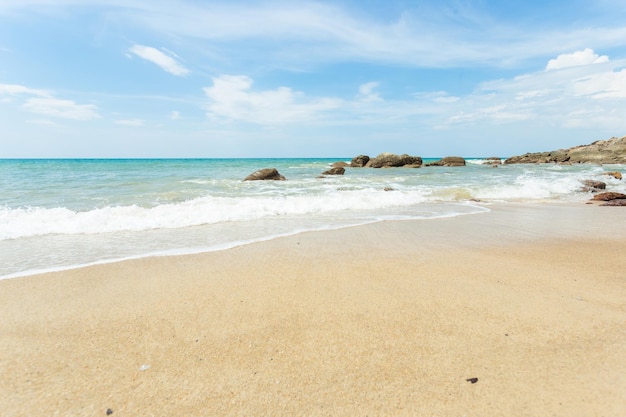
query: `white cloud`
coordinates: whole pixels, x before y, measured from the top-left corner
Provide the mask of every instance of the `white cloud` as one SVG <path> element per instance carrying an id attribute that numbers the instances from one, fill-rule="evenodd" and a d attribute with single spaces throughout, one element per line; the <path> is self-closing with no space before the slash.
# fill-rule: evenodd
<path id="1" fill-rule="evenodd" d="M 10 84 L 0 84 L 0 96 L 9 96 L 18 97 L 24 95 L 31 97 L 25 99 L 21 107 L 29 112 L 68 119 L 79 120 L 89 120 L 99 118 L 96 105 L 86 104 L 78 104 L 71 100 L 67 100 L 55 98 L 53 94 L 45 90 L 30 88 L 22 85 Z"/>
<path id="2" fill-rule="evenodd" d="M 50 120 L 42 119 L 29 119 L 31 120 L 26 120 L 27 123 L 49 127 L 53 127 L 57 128 L 62 126 L 61 125 L 57 123 Z"/>
<path id="3" fill-rule="evenodd" d="M 26 100 L 22 107 L 27 110 L 34 113 L 74 120 L 89 120 L 101 117 L 99 116 L 96 105 L 85 105 L 77 104 L 73 101 L 53 98 L 30 98 Z"/>
<path id="4" fill-rule="evenodd" d="M 470 122 L 474 122 L 482 120 L 489 120 L 492 122 L 506 122 L 526 120 L 532 117 L 532 115 L 528 113 L 522 112 L 517 108 L 509 109 L 509 106 L 505 104 L 499 104 L 489 107 L 479 108 L 469 112 L 462 112 L 449 118 L 449 123 Z"/>
<path id="5" fill-rule="evenodd" d="M 139 127 L 144 125 L 144 121 L 140 119 L 125 119 L 123 120 L 117 120 L 113 123 L 120 125 L 134 127 Z"/>
<path id="6" fill-rule="evenodd" d="M 176 120 L 180 119 L 181 116 L 179 111 L 172 111 L 170 114 L 169 118 L 172 120 Z"/>
<path id="7" fill-rule="evenodd" d="M 378 92 L 373 91 L 379 86 L 379 82 L 369 82 L 359 86 L 359 95 L 361 100 L 367 102 L 379 101 L 382 100 Z"/>
<path id="8" fill-rule="evenodd" d="M 422 100 L 426 100 L 434 102 L 440 104 L 447 104 L 454 103 L 460 100 L 460 97 L 454 96 L 449 95 L 449 93 L 444 91 L 435 91 L 437 92 L 419 93 L 414 94 L 415 98 Z"/>
<path id="9" fill-rule="evenodd" d="M 583 50 L 568 54 L 560 54 L 557 58 L 549 60 L 548 64 L 546 66 L 545 70 L 551 70 L 565 68 L 575 66 L 603 63 L 610 61 L 607 55 L 598 56 L 590 47 Z"/>
<path id="10" fill-rule="evenodd" d="M 155 64 L 165 71 L 174 75 L 181 76 L 187 75 L 190 71 L 182 65 L 175 59 L 171 56 L 152 47 L 140 45 L 134 45 L 128 50 L 139 57 Z M 171 51 L 166 51 L 170 54 L 176 56 Z"/>
<path id="11" fill-rule="evenodd" d="M 595 99 L 622 98 L 626 98 L 626 69 L 622 69 L 620 72 L 605 72 L 592 75 L 576 81 L 573 86 L 574 94 L 589 96 Z"/>
<path id="12" fill-rule="evenodd" d="M 491 9 L 466 2 L 446 2 L 446 6 L 434 5 L 406 6 L 395 14 L 385 13 L 384 17 L 367 13 L 367 7 L 356 13 L 349 7 L 327 2 L 246 2 L 245 7 L 239 2 L 214 1 L 208 4 L 186 1 L 173 3 L 161 2 L 135 4 L 131 7 L 122 8 L 124 16 L 138 25 L 160 33 L 209 41 L 212 54 L 216 57 L 227 54 L 230 60 L 241 58 L 251 63 L 250 57 L 265 58 L 264 65 L 269 61 L 276 66 L 298 67 L 316 62 L 357 61 L 396 63 L 418 67 L 448 67 L 474 63 L 507 66 L 512 63 L 545 56 L 565 49 L 574 50 L 590 45 L 605 48 L 622 46 L 626 31 L 623 25 L 611 25 L 603 21 L 598 24 L 590 20 L 587 28 L 577 28 L 557 19 L 551 26 L 529 24 L 527 19 L 512 17 L 505 19 L 492 15 Z M 587 8 L 592 9 L 596 6 L 589 4 Z"/>
<path id="13" fill-rule="evenodd" d="M 626 130 L 626 60 L 617 60 L 601 65 L 580 65 L 562 68 L 558 71 L 540 71 L 519 76 L 509 79 L 496 80 L 484 83 L 473 93 L 463 97 L 451 110 L 447 123 L 459 125 L 473 124 L 481 120 L 499 124 L 520 121 L 534 127 L 566 128 L 583 127 L 590 129 L 613 130 L 617 132 Z"/>
<path id="14" fill-rule="evenodd" d="M 302 93 L 294 91 L 287 87 L 280 87 L 275 90 L 258 91 L 252 91 L 253 80 L 247 76 L 237 75 L 223 75 L 213 78 L 213 86 L 203 89 L 210 101 L 208 107 L 208 115 L 213 118 L 223 118 L 231 120 L 239 120 L 259 124 L 271 125 L 285 123 L 293 123 L 316 120 L 322 113 L 339 108 L 341 100 L 333 98 L 319 98 L 309 99 Z"/>
<path id="15" fill-rule="evenodd" d="M 217 58 L 224 57 L 231 63 L 241 59 L 248 63 L 264 58 L 261 65 L 296 68 L 322 62 L 352 61 L 401 64 L 417 67 L 447 67 L 471 64 L 502 66 L 559 53 L 564 50 L 578 50 L 592 44 L 595 48 L 621 48 L 626 37 L 626 26 L 620 23 L 620 12 L 613 6 L 613 15 L 599 14 L 603 2 L 588 2 L 579 4 L 578 13 L 585 16 L 585 27 L 573 25 L 567 15 L 553 15 L 548 26 L 540 19 L 530 19 L 525 15 L 504 16 L 481 2 L 447 1 L 444 5 L 434 2 L 420 2 L 419 6 L 406 2 L 395 2 L 381 14 L 366 7 L 356 8 L 327 1 L 273 2 L 237 2 L 222 0 L 203 2 L 187 0 L 176 1 L 118 0 L 92 0 L 88 4 L 112 9 L 111 17 L 139 29 L 178 39 L 200 40 L 205 52 Z M 0 3 L 0 10 L 23 10 L 30 12 L 54 11 L 68 13 L 73 7 L 85 7 L 81 0 L 5 0 Z M 163 49 L 150 49 L 139 52 L 150 57 L 141 56 L 177 76 L 190 72 L 179 63 L 175 55 Z M 540 16 L 541 7 L 532 10 Z"/>
<path id="16" fill-rule="evenodd" d="M 0 95 L 6 95 L 15 96 L 24 94 L 27 95 L 32 95 L 42 97 L 51 97 L 50 93 L 44 90 L 37 89 L 33 89 L 25 86 L 13 84 L 0 84 Z"/>

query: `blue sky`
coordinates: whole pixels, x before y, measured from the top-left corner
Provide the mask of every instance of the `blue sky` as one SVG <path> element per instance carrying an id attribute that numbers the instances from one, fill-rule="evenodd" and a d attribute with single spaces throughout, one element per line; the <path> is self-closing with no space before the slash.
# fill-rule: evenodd
<path id="1" fill-rule="evenodd" d="M 0 5 L 0 157 L 347 157 L 384 152 L 406 153 L 428 157 L 451 155 L 474 156 L 503 156 L 572 146 L 626 134 L 626 4 L 623 0 L 506 2 L 493 0 L 439 1 L 381 0 L 305 1 L 159 0 L 1 0 Z"/>

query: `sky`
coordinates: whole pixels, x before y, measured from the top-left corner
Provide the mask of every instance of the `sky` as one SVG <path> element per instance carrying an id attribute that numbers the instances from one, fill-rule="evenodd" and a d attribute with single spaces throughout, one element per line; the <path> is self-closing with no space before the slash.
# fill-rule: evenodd
<path id="1" fill-rule="evenodd" d="M 449 156 L 508 156 L 568 147 L 626 135 L 626 2 L 622 0 L 507 1 L 493 0 L 356 0 L 317 1 L 161 0 L 0 0 L 0 158 L 101 158 L 348 157 L 392 152 L 427 157 Z"/>

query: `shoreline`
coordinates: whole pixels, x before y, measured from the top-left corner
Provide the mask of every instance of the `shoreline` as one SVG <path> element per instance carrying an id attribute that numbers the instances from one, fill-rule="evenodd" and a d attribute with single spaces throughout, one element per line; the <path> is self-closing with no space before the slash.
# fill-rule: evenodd
<path id="1" fill-rule="evenodd" d="M 332 226 L 313 226 L 309 228 L 300 229 L 247 239 L 224 242 L 205 247 L 195 246 L 184 248 L 158 250 L 141 254 L 91 261 L 77 264 L 27 270 L 4 275 L 0 275 L 0 280 L 11 279 L 51 273 L 67 271 L 88 267 L 148 258 L 180 256 L 194 255 L 229 250 L 241 246 L 264 242 L 305 233 L 323 232 L 355 227 L 365 226 L 382 221 L 426 221 L 454 217 L 487 213 L 491 210 L 481 204 L 468 204 L 478 211 L 465 213 L 458 212 L 451 214 L 440 214 L 433 217 L 418 217 L 406 219 L 398 218 L 364 220 L 349 224 L 336 224 Z M 180 228 L 177 232 L 181 233 L 187 228 Z M 459 207 L 467 206 L 467 204 L 458 203 Z M 200 228 L 208 225 L 194 226 Z M 137 232 L 152 232 L 149 230 Z M 97 238 L 97 234 L 92 237 Z"/>
<path id="2" fill-rule="evenodd" d="M 217 252 L 139 259 L 0 281 L 0 352 L 0 406 L 7 415 L 105 415 L 108 408 L 116 415 L 418 415 L 551 415 L 563 416 L 622 415 L 626 410 L 626 331 L 622 328 L 626 311 L 625 212 L 620 208 L 586 205 L 498 206 L 488 213 L 433 220 L 385 221 L 338 230 L 309 232 L 241 246 Z"/>
<path id="3" fill-rule="evenodd" d="M 476 202 L 474 207 L 484 210 L 470 213 L 458 213 L 451 215 L 446 214 L 430 218 L 410 218 L 404 219 L 396 218 L 373 220 L 362 223 L 347 225 L 341 225 L 327 228 L 323 227 L 303 230 L 296 230 L 279 234 L 255 238 L 248 240 L 230 242 L 207 247 L 199 247 L 172 249 L 165 249 L 161 251 L 115 258 L 92 261 L 77 264 L 27 270 L 0 276 L 0 281 L 4 280 L 70 271 L 90 267 L 151 258 L 187 256 L 229 250 L 242 246 L 265 242 L 306 233 L 322 233 L 330 231 L 366 226 L 381 222 L 421 222 L 436 221 L 441 219 L 480 215 L 489 215 L 495 207 L 496 212 L 501 210 L 510 211 L 529 210 L 561 207 L 580 208 L 584 205 L 597 205 L 601 202 L 568 202 L 520 203 Z M 562 234 L 564 228 L 557 232 Z M 591 233 L 599 233 L 591 229 Z M 606 234 L 606 229 L 601 231 Z"/>

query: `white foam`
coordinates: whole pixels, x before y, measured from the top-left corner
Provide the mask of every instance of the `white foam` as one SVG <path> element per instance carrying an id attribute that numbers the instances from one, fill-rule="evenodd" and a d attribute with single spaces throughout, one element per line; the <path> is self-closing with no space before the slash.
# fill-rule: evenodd
<path id="1" fill-rule="evenodd" d="M 316 222 L 304 227 L 289 227 L 284 231 L 276 233 L 262 232 L 268 229 L 260 229 L 255 237 L 247 238 L 218 240 L 214 243 L 209 245 L 186 245 L 169 249 L 155 249 L 154 242 L 150 239 L 133 241 L 133 248 L 137 253 L 130 255 L 115 254 L 118 246 L 105 248 L 106 257 L 101 259 L 96 258 L 102 255 L 89 249 L 88 254 L 94 259 L 85 259 L 85 253 L 73 255 L 71 250 L 64 250 L 59 256 L 57 266 L 47 266 L 46 261 L 36 256 L 29 260 L 26 267 L 9 269 L 5 269 L 4 276 L 0 271 L 0 280 L 74 269 L 123 261 L 152 257 L 177 256 L 226 250 L 240 246 L 294 235 L 306 232 L 310 232 L 332 230 L 369 224 L 381 221 L 399 221 L 408 220 L 444 218 L 483 213 L 490 211 L 487 207 L 469 204 L 452 204 L 446 206 L 444 210 L 426 210 L 415 213 L 399 213 L 387 215 L 377 215 L 366 218 L 359 218 L 332 224 Z M 146 247 L 135 247 L 141 241 Z M 43 260 L 43 264 L 35 263 L 39 260 Z"/>
<path id="2" fill-rule="evenodd" d="M 89 234 L 157 229 L 179 228 L 224 222 L 245 221 L 277 216 L 338 212 L 348 210 L 366 210 L 413 205 L 425 201 L 420 191 L 396 192 L 386 192 L 378 190 L 347 190 L 340 192 L 331 192 L 314 195 L 261 196 L 239 197 L 202 197 L 179 203 L 165 204 L 153 207 L 125 206 L 105 207 L 84 211 L 75 211 L 64 208 L 36 208 L 0 209 L 0 240 L 51 234 Z"/>

